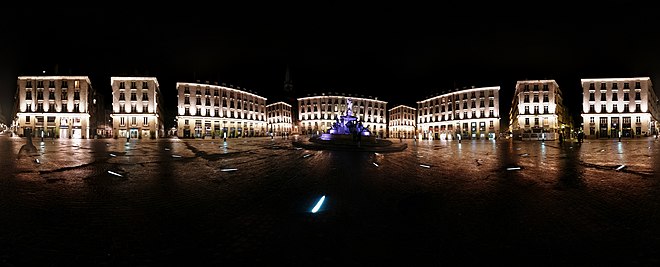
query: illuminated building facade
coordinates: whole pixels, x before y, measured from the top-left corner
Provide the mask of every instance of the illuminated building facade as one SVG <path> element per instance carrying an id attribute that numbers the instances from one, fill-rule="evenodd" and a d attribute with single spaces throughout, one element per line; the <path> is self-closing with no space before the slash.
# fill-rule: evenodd
<path id="1" fill-rule="evenodd" d="M 400 105 L 389 110 L 388 129 L 388 136 L 391 138 L 414 138 L 416 131 L 416 118 L 417 114 L 416 109 L 408 106 Z"/>
<path id="2" fill-rule="evenodd" d="M 162 98 L 158 82 L 155 77 L 111 77 L 112 97 L 112 112 L 111 116 L 113 125 L 112 133 L 115 138 L 158 138 L 164 136 L 164 127 L 162 107 L 161 108 Z"/>
<path id="3" fill-rule="evenodd" d="M 435 96 L 422 101 L 418 101 L 417 115 L 418 135 L 419 139 L 436 139 L 447 140 L 459 138 L 464 139 L 496 139 L 500 130 L 499 97 L 500 86 L 492 86 L 494 87 L 469 88 Z"/>
<path id="4" fill-rule="evenodd" d="M 31 132 L 36 137 L 48 137 L 68 139 L 78 139 L 89 138 L 96 130 L 92 120 L 95 108 L 94 90 L 88 76 L 18 76 L 16 97 L 15 130 L 22 137 Z"/>
<path id="5" fill-rule="evenodd" d="M 176 85 L 178 93 L 178 109 L 176 118 L 177 122 L 177 136 L 184 138 L 205 138 L 226 137 L 230 138 L 239 137 L 263 136 L 267 135 L 266 98 L 247 91 L 214 84 L 192 83 L 180 82 Z"/>
<path id="6" fill-rule="evenodd" d="M 386 108 L 387 102 L 379 100 L 376 98 L 373 99 L 349 95 L 327 94 L 324 93 L 320 96 L 314 96 L 298 98 L 298 113 L 300 124 L 300 130 L 301 134 L 308 134 L 327 133 L 332 126 L 342 115 L 347 115 L 346 110 L 347 106 L 346 99 L 352 100 L 352 112 L 362 124 L 363 126 L 368 128 L 372 135 L 376 135 L 382 138 L 386 136 Z"/>
<path id="7" fill-rule="evenodd" d="M 591 138 L 619 138 L 619 134 L 623 137 L 630 137 L 652 135 L 657 134 L 659 125 L 660 114 L 659 101 L 649 77 L 639 77 L 637 78 L 582 79 L 581 80 L 583 91 L 583 101 L 582 110 L 583 130 L 586 137 Z"/>
<path id="8" fill-rule="evenodd" d="M 515 139 L 530 140 L 554 140 L 558 138 L 560 131 L 564 133 L 565 138 L 569 137 L 571 125 L 570 118 L 563 104 L 563 98 L 561 90 L 555 80 L 526 80 L 517 82 L 510 112 L 510 129 Z"/>
<path id="9" fill-rule="evenodd" d="M 267 105 L 266 106 L 267 117 L 268 123 L 268 131 L 272 133 L 277 136 L 288 135 L 292 133 L 292 106 L 284 102 L 277 102 Z"/>

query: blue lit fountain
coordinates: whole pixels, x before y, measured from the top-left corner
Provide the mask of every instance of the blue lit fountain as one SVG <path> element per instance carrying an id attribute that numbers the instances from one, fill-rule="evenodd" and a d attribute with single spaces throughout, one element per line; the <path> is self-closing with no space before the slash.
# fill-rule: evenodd
<path id="1" fill-rule="evenodd" d="M 299 146 L 310 149 L 352 150 L 363 151 L 380 151 L 384 152 L 391 151 L 401 151 L 407 147 L 406 143 L 393 145 L 391 141 L 377 138 L 377 136 L 371 134 L 369 127 L 364 127 L 362 123 L 357 117 L 353 115 L 351 99 L 346 99 L 346 113 L 336 120 L 328 131 L 329 132 L 309 138 L 308 142 L 294 142 L 294 146 Z"/>
<path id="2" fill-rule="evenodd" d="M 358 121 L 356 116 L 353 115 L 352 110 L 352 102 L 350 99 L 346 99 L 347 104 L 346 115 L 343 115 L 336 119 L 328 133 L 322 135 L 320 139 L 326 140 L 330 140 L 332 135 L 355 135 L 370 136 L 371 134 L 368 127 L 363 127 L 362 123 Z"/>

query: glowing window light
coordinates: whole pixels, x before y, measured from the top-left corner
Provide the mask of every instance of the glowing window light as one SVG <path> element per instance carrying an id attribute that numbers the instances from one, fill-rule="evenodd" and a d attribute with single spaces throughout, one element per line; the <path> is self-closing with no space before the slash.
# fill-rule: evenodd
<path id="1" fill-rule="evenodd" d="M 311 212 L 314 213 L 315 213 L 319 210 L 323 203 L 325 199 L 325 195 L 324 197 L 323 195 L 314 207 Z"/>

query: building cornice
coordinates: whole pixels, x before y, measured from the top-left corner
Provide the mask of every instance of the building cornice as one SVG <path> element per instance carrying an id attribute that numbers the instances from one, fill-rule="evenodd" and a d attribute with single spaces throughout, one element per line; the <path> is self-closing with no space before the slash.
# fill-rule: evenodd
<path id="1" fill-rule="evenodd" d="M 291 107 L 291 105 L 285 102 L 281 101 L 278 101 L 280 102 L 276 102 L 271 104 L 266 105 L 266 107 L 267 107 L 279 104 L 283 104 L 289 107 Z"/>
<path id="2" fill-rule="evenodd" d="M 417 101 L 418 104 L 436 99 L 436 98 L 440 98 L 455 94 L 466 93 L 474 91 L 493 90 L 500 90 L 500 86 L 492 86 L 490 87 L 469 88 L 455 91 L 454 91 L 429 98 L 421 101 Z"/>
<path id="3" fill-rule="evenodd" d="M 88 84 L 92 84 L 88 76 L 18 76 L 18 80 L 85 80 Z"/>
<path id="4" fill-rule="evenodd" d="M 385 101 L 374 99 L 367 98 L 361 97 L 350 96 L 338 95 L 321 95 L 319 96 L 311 96 L 307 97 L 297 98 L 298 101 L 303 100 L 311 99 L 330 98 L 346 98 L 353 99 L 370 101 L 374 102 L 378 102 L 386 104 L 388 103 Z"/>
<path id="5" fill-rule="evenodd" d="M 115 81 L 152 81 L 157 85 L 155 86 L 159 88 L 159 84 L 157 78 L 155 77 L 111 77 L 111 85 L 114 84 Z"/>
<path id="6" fill-rule="evenodd" d="M 177 82 L 176 87 L 178 90 L 179 86 L 196 86 L 214 88 L 223 89 L 238 92 L 244 94 L 246 94 L 263 99 L 264 101 L 268 99 L 267 98 L 256 94 L 239 89 L 218 85 L 207 84 L 199 83 L 181 82 Z"/>
<path id="7" fill-rule="evenodd" d="M 390 111 L 397 108 L 402 107 L 414 110 L 418 110 L 415 108 L 404 105 L 399 105 L 397 106 L 392 108 L 387 111 Z"/>

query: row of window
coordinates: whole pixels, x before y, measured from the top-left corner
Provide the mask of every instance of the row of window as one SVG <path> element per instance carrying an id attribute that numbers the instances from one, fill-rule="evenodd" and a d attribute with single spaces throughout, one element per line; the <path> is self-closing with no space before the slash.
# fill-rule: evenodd
<path id="1" fill-rule="evenodd" d="M 377 115 L 384 116 L 384 109 L 377 110 L 373 110 L 373 113 L 371 108 L 367 110 L 367 115 Z M 301 112 L 301 114 L 305 114 L 315 112 L 313 113 L 319 112 L 318 109 L 314 108 L 313 111 L 308 106 L 308 109 L 306 110 L 302 109 Z M 355 112 L 354 115 L 363 114 L 364 114 L 364 111 L 361 107 L 359 112 Z M 329 105 L 328 108 L 325 112 L 327 113 L 328 112 L 332 113 L 333 111 L 329 108 L 331 107 Z M 335 105 L 335 110 L 334 112 L 337 113 L 338 111 L 337 105 L 336 107 Z"/>
<path id="2" fill-rule="evenodd" d="M 130 81 L 130 89 L 137 89 L 137 82 L 135 81 Z M 143 80 L 141 89 L 148 89 L 148 82 Z M 119 89 L 126 89 L 126 85 L 125 87 L 126 82 L 123 82 L 123 81 L 119 83 Z"/>
<path id="3" fill-rule="evenodd" d="M 68 125 L 70 119 L 65 117 L 61 117 L 63 118 L 60 118 L 60 125 Z M 55 123 L 57 117 L 53 116 L 47 116 L 47 123 Z M 38 124 L 40 124 L 44 122 L 44 116 L 35 116 L 37 125 Z M 81 119 L 77 117 L 70 120 L 75 125 L 80 125 L 81 123 Z M 25 120 L 26 124 L 30 124 L 31 122 L 31 116 L 25 116 Z"/>
<path id="4" fill-rule="evenodd" d="M 543 113 L 541 114 L 549 114 L 549 107 L 547 106 L 543 106 Z M 525 106 L 524 109 L 524 113 L 522 114 L 531 114 L 530 111 L 529 106 Z M 539 106 L 534 106 L 534 114 L 539 114 Z"/>
<path id="5" fill-rule="evenodd" d="M 414 121 L 414 114 L 391 114 L 390 117 L 391 120 L 406 119 L 413 119 Z"/>
<path id="6" fill-rule="evenodd" d="M 270 118 L 268 122 L 271 123 L 290 123 L 292 122 L 291 119 L 287 118 Z"/>
<path id="7" fill-rule="evenodd" d="M 281 113 L 278 111 L 276 112 L 269 112 L 267 113 L 267 117 L 278 117 L 282 116 L 287 117 L 291 117 L 291 114 L 289 112 L 285 112 Z"/>
<path id="8" fill-rule="evenodd" d="M 141 101 L 147 101 L 149 100 L 148 96 L 148 92 L 143 92 L 142 94 Z M 131 94 L 130 101 L 138 101 L 136 92 L 132 92 Z M 125 101 L 125 94 L 124 92 L 120 92 L 119 99 L 119 101 Z"/>
<path id="9" fill-rule="evenodd" d="M 137 126 L 137 117 L 130 117 L 131 119 L 131 126 Z M 120 126 L 126 126 L 126 117 L 120 117 Z M 143 126 L 149 126 L 149 118 L 147 117 L 143 117 Z"/>
<path id="10" fill-rule="evenodd" d="M 137 113 L 138 111 L 137 105 L 136 104 L 132 104 L 130 107 L 130 112 L 133 113 Z M 127 113 L 125 104 L 121 103 L 120 104 L 120 113 Z M 148 105 L 142 105 L 142 113 L 148 113 Z"/>
<path id="11" fill-rule="evenodd" d="M 529 103 L 530 101 L 530 96 L 529 94 L 525 94 L 523 97 L 523 102 L 525 103 Z M 542 102 L 549 102 L 549 98 L 548 94 L 544 94 L 542 100 Z M 534 94 L 533 97 L 533 102 L 539 102 L 539 96 L 538 94 Z"/>
<path id="12" fill-rule="evenodd" d="M 607 84 L 603 82 L 604 83 L 600 83 L 600 89 L 602 90 L 606 90 L 607 88 Z M 641 82 L 637 81 L 639 82 L 635 82 L 635 88 L 633 89 L 641 89 Z M 628 82 L 624 82 L 623 87 L 623 89 L 630 89 L 629 83 Z M 612 83 L 611 89 L 619 89 L 618 87 L 618 83 Z M 589 90 L 595 90 L 595 83 L 590 83 L 589 88 Z"/>
<path id="13" fill-rule="evenodd" d="M 624 104 L 622 112 L 627 113 L 627 112 L 631 112 L 629 108 L 629 104 Z M 612 105 L 612 110 L 611 112 L 615 113 L 619 112 L 617 103 Z M 596 113 L 595 107 L 596 106 L 592 104 L 590 105 L 589 106 L 589 113 Z M 641 112 L 641 104 L 637 104 L 635 106 L 635 110 L 632 112 Z M 602 104 L 601 106 L 600 113 L 605 112 L 607 112 L 606 105 L 607 104 Z"/>
<path id="14" fill-rule="evenodd" d="M 523 87 L 523 91 L 530 91 L 529 84 L 525 84 Z M 543 84 L 543 91 L 548 91 L 549 89 L 549 85 L 547 84 Z M 533 91 L 539 91 L 539 86 L 538 84 L 534 84 L 533 87 Z"/>
<path id="15" fill-rule="evenodd" d="M 457 131 L 461 131 L 462 128 L 466 130 L 471 129 L 472 133 L 477 131 L 477 122 L 474 122 L 470 123 L 471 128 L 469 128 L 468 127 L 469 123 L 463 123 L 461 128 L 460 124 L 456 124 L 456 127 L 455 127 Z M 453 131 L 454 129 L 454 125 L 450 124 L 448 125 L 444 125 L 436 126 L 438 129 L 435 130 L 443 131 L 447 130 L 448 131 Z M 479 122 L 479 131 L 485 131 L 486 122 Z M 490 120 L 492 121 L 489 121 L 489 128 L 494 128 L 494 121 Z M 427 131 L 424 132 L 433 132 L 433 130 L 431 125 Z"/>
<path id="16" fill-rule="evenodd" d="M 243 122 L 244 129 L 245 128 L 247 128 L 249 124 L 249 128 L 253 128 L 255 126 L 261 126 L 259 125 L 254 124 L 251 122 Z M 229 125 L 233 127 L 237 124 L 239 128 L 242 122 L 229 121 Z M 195 125 L 201 127 L 202 121 L 203 120 L 195 120 Z M 215 128 L 219 130 L 220 123 L 219 121 L 215 121 Z M 190 125 L 190 121 L 189 119 L 185 119 L 184 121 L 184 125 Z M 222 122 L 223 126 L 228 124 L 227 120 Z M 205 123 L 209 128 L 211 123 L 211 122 L 207 122 Z M 263 126 L 261 124 L 262 128 L 263 130 Z"/>
<path id="17" fill-rule="evenodd" d="M 44 100 L 44 90 L 40 89 L 39 88 L 36 92 L 37 101 L 38 100 Z M 33 100 L 32 91 L 30 90 L 26 90 L 25 100 Z M 59 100 L 56 97 L 55 93 L 52 89 L 49 93 L 48 99 L 51 100 Z M 68 99 L 68 95 L 66 91 L 62 91 L 60 95 L 60 99 L 64 101 Z M 80 91 L 75 89 L 74 94 L 74 100 L 80 100 Z"/>
<path id="18" fill-rule="evenodd" d="M 63 103 L 62 102 L 61 107 L 58 111 L 54 103 L 50 103 L 48 106 L 48 110 L 44 110 L 44 104 L 42 103 L 37 103 L 36 108 L 36 110 L 33 110 L 33 107 L 31 103 L 27 103 L 26 106 L 26 112 L 69 112 L 67 103 Z M 75 103 L 74 105 L 73 103 L 73 109 L 71 112 L 77 113 L 80 112 L 80 105 L 79 103 Z"/>
<path id="19" fill-rule="evenodd" d="M 247 102 L 240 101 L 235 101 L 229 100 L 229 108 L 235 108 L 241 109 L 242 105 L 245 110 L 254 111 L 261 111 L 265 109 L 264 106 L 259 107 L 259 104 L 256 104 L 251 101 Z M 213 106 L 220 107 L 220 103 L 219 98 L 216 98 L 213 103 Z M 184 105 L 190 105 L 190 100 L 187 95 L 184 100 Z M 201 98 L 197 97 L 196 100 L 196 105 L 202 105 Z M 211 106 L 210 98 L 206 98 L 205 103 L 206 106 Z M 222 107 L 227 107 L 227 99 L 222 99 Z M 243 103 L 243 105 L 240 104 Z"/>
<path id="20" fill-rule="evenodd" d="M 426 115 L 433 113 L 433 109 L 425 108 L 420 108 L 419 111 L 419 116 Z M 494 103 L 492 99 L 490 99 L 488 103 L 490 105 L 486 106 L 485 107 L 484 102 L 482 99 L 480 102 L 479 108 L 494 107 Z M 454 105 L 446 105 L 447 108 L 446 110 L 448 111 L 452 111 L 452 106 L 456 110 L 460 110 L 460 105 L 461 104 L 457 103 Z M 435 113 L 445 112 L 445 106 L 445 105 L 441 105 L 439 106 L 435 106 Z M 477 108 L 476 101 L 472 101 L 470 107 L 471 108 Z M 468 109 L 468 105 L 467 101 L 463 101 L 463 109 Z"/>
<path id="21" fill-rule="evenodd" d="M 333 116 L 328 116 L 328 114 L 324 114 L 320 117 L 319 114 L 301 114 L 301 119 L 304 120 L 316 120 L 320 119 L 331 120 Z M 378 118 L 374 118 L 370 116 L 367 117 L 365 121 L 364 116 L 360 115 L 357 115 L 359 121 L 373 122 L 384 123 L 384 119 L 382 117 Z M 335 116 L 336 120 L 337 116 Z"/>
<path id="22" fill-rule="evenodd" d="M 264 114 L 259 114 L 239 112 L 235 110 L 230 110 L 222 109 L 222 113 L 220 113 L 220 109 L 216 108 L 215 111 L 214 116 L 220 117 L 220 114 L 222 114 L 222 117 L 229 117 L 234 118 L 245 119 L 265 121 Z M 202 114 L 203 109 L 199 108 L 196 109 L 196 113 L 192 114 L 191 115 L 190 108 L 186 107 L 183 115 L 188 116 L 212 116 L 211 109 L 207 108 L 205 114 Z"/>
<path id="23" fill-rule="evenodd" d="M 534 118 L 534 125 L 536 126 L 540 125 L 540 118 Z M 549 118 L 545 117 L 547 118 L 543 118 L 543 125 L 549 125 Z M 525 118 L 525 125 L 528 126 L 530 125 L 530 118 Z"/>
<path id="24" fill-rule="evenodd" d="M 36 82 L 37 88 L 44 88 L 44 81 L 42 80 L 37 80 Z M 31 88 L 33 88 L 33 85 L 32 80 L 27 80 L 26 83 L 26 89 Z M 61 83 L 61 88 L 68 88 L 68 80 L 62 80 Z M 54 80 L 50 80 L 49 82 L 48 80 L 48 87 L 51 88 L 55 88 L 55 82 Z M 74 80 L 74 88 L 80 88 L 80 84 L 78 80 Z"/>
<path id="25" fill-rule="evenodd" d="M 449 120 L 452 120 L 452 114 L 444 114 L 440 116 L 436 115 L 429 118 L 427 117 L 422 118 L 420 117 L 418 121 L 419 123 L 434 122 Z M 476 111 L 472 111 L 471 115 L 472 116 L 468 118 L 468 112 L 463 112 L 463 116 L 461 118 L 459 112 L 456 112 L 455 118 L 456 120 L 465 119 L 480 118 L 484 118 L 485 114 L 484 110 L 480 110 L 480 115 L 478 118 L 476 115 Z M 494 116 L 494 112 L 493 110 L 489 110 L 488 117 L 491 118 L 496 116 Z"/>
<path id="26" fill-rule="evenodd" d="M 608 118 L 606 117 L 601 117 L 600 120 L 600 124 L 602 125 L 606 125 L 607 123 Z M 630 124 L 631 122 L 631 118 L 629 117 L 623 117 L 623 124 Z M 613 126 L 616 126 L 618 123 L 618 118 L 612 118 L 612 122 Z M 590 117 L 589 119 L 589 123 L 591 124 L 595 124 L 595 117 Z M 636 116 L 635 121 L 637 123 L 641 123 L 641 118 L 640 116 Z"/>
<path id="27" fill-rule="evenodd" d="M 385 109 L 386 104 L 381 102 L 368 101 L 362 100 L 356 100 L 353 104 L 354 107 L 369 107 L 380 108 Z M 310 101 L 309 99 L 305 101 L 301 101 L 303 102 L 298 104 L 301 106 L 309 105 L 318 106 L 319 104 L 320 103 L 315 100 Z M 340 103 L 339 99 L 335 98 L 334 101 L 331 98 L 327 103 L 329 105 L 341 105 L 342 109 L 345 105 L 342 100 L 341 104 Z M 327 99 L 321 99 L 320 105 L 326 105 L 326 100 Z M 364 104 L 366 101 L 366 105 Z"/>
<path id="28" fill-rule="evenodd" d="M 461 94 L 457 94 L 451 95 L 447 97 L 436 98 L 436 99 L 429 101 L 425 101 L 419 105 L 422 107 L 426 107 L 434 105 L 443 104 L 446 102 L 451 102 L 463 100 L 466 101 L 470 98 L 468 98 L 468 93 L 462 93 L 463 97 L 461 98 Z M 477 96 L 476 92 L 471 92 L 470 97 L 471 100 L 476 100 Z M 490 90 L 488 92 L 488 97 L 494 98 L 494 91 Z M 480 91 L 479 93 L 479 97 L 481 98 L 485 97 L 485 91 Z"/>
<path id="29" fill-rule="evenodd" d="M 390 121 L 390 126 L 414 126 L 414 121 L 402 121 L 404 122 L 398 121 Z"/>
<path id="30" fill-rule="evenodd" d="M 614 91 L 611 95 L 611 101 L 618 101 L 618 93 Z M 607 94 L 601 92 L 600 95 L 600 101 L 607 101 Z M 629 94 L 628 92 L 624 92 L 623 99 L 623 101 L 630 101 Z M 589 101 L 595 101 L 595 93 L 590 91 L 589 96 Z M 641 93 L 639 92 L 635 92 L 635 100 L 641 100 Z"/>

